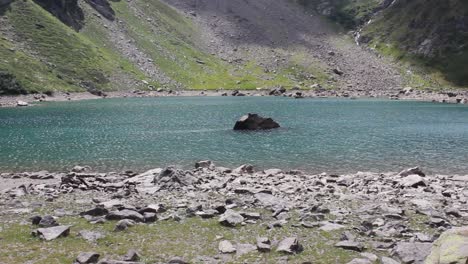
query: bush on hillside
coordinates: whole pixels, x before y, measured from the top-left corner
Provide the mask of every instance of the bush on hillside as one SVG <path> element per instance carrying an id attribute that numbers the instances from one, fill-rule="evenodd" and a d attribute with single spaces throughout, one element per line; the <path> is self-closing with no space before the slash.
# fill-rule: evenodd
<path id="1" fill-rule="evenodd" d="M 27 94 L 27 91 L 19 84 L 14 75 L 11 74 L 6 72 L 1 72 L 0 70 L 0 95 L 12 95 Z"/>

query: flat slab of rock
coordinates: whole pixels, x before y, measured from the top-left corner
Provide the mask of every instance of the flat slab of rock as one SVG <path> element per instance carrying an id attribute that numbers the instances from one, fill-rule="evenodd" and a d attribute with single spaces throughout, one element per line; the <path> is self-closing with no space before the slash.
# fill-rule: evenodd
<path id="1" fill-rule="evenodd" d="M 357 251 L 357 252 L 361 252 L 364 250 L 364 246 L 361 243 L 353 241 L 342 241 L 335 244 L 335 247 L 344 248 L 342 249 Z"/>
<path id="2" fill-rule="evenodd" d="M 69 235 L 70 231 L 70 226 L 53 226 L 55 227 L 44 228 L 40 228 L 33 232 L 33 235 L 37 236 L 44 240 L 49 241 L 56 239 L 60 237 L 65 237 Z"/>
<path id="3" fill-rule="evenodd" d="M 249 114 L 242 116 L 236 123 L 233 129 L 236 130 L 263 130 L 279 128 L 281 126 L 271 118 L 266 118 L 262 117 L 257 114 L 253 114 L 249 113 Z"/>
<path id="4" fill-rule="evenodd" d="M 423 264 L 425 259 L 429 254 L 431 249 L 432 243 L 422 243 L 414 242 L 416 243 L 406 242 L 399 242 L 396 246 L 392 251 L 392 255 L 400 259 L 403 263 L 407 264 L 405 263 Z"/>

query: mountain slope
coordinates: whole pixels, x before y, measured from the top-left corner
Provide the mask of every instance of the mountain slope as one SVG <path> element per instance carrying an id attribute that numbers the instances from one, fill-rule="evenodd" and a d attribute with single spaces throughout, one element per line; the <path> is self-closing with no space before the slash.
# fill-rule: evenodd
<path id="1" fill-rule="evenodd" d="M 114 90 L 154 89 L 159 86 L 174 89 L 252 89 L 278 86 L 307 88 L 311 86 L 342 90 L 378 91 L 384 93 L 399 89 L 402 85 L 398 73 L 393 67 L 370 52 L 355 46 L 353 42 L 320 17 L 305 12 L 303 8 L 289 0 L 267 1 L 221 0 L 217 1 L 201 0 L 175 1 L 145 0 L 126 1 L 88 0 L 84 1 L 70 0 L 52 1 L 48 0 L 2 1 L 0 9 L 0 57 L 0 71 L 14 76 L 19 84 L 30 92 L 75 91 L 89 91 L 94 92 Z M 345 74 L 339 75 L 332 71 L 339 67 Z"/>
<path id="2" fill-rule="evenodd" d="M 358 41 L 377 51 L 381 54 L 388 55 L 402 63 L 402 70 L 409 84 L 423 88 L 468 87 L 468 71 L 465 66 L 468 60 L 468 2 L 464 0 L 451 0 L 447 1 L 431 0 L 295 0 L 295 1 L 328 17 L 334 22 L 341 24 L 345 29 L 353 29 L 357 31 Z"/>
<path id="3" fill-rule="evenodd" d="M 429 73 L 434 81 L 438 81 L 443 85 L 447 83 L 459 86 L 468 86 L 468 70 L 465 66 L 468 62 L 468 2 L 463 0 L 438 1 L 434 0 L 398 0 L 374 18 L 372 22 L 363 29 L 362 35 L 368 44 L 384 53 L 392 55 L 401 60 L 406 61 L 414 65 L 423 67 L 423 73 Z"/>

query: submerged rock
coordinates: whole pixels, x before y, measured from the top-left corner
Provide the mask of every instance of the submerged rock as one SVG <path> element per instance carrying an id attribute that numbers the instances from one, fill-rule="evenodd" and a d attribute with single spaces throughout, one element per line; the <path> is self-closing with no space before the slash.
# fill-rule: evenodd
<path id="1" fill-rule="evenodd" d="M 236 123 L 233 129 L 236 130 L 266 130 L 271 129 L 278 128 L 281 126 L 271 118 L 265 118 L 258 115 L 249 113 L 249 114 L 242 116 Z"/>

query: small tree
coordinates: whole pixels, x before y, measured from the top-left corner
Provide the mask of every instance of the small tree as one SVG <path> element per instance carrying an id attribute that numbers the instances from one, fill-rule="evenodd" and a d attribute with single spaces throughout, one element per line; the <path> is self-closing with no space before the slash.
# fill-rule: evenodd
<path id="1" fill-rule="evenodd" d="M 13 75 L 9 73 L 0 71 L 0 95 L 10 95 L 27 94 L 27 91 L 19 84 L 14 75 Z"/>

